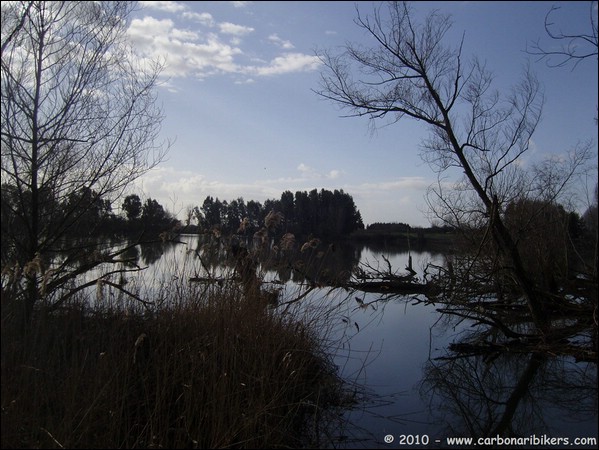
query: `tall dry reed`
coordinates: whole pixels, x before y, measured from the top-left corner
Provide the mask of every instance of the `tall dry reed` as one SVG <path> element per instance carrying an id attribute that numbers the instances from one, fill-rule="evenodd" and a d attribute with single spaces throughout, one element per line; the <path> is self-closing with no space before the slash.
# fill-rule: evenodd
<path id="1" fill-rule="evenodd" d="M 149 313 L 127 313 L 117 309 L 90 310 L 85 302 L 51 314 L 37 314 L 28 333 L 23 334 L 4 313 L 11 300 L 2 294 L 2 389 L 1 448 L 246 448 L 321 447 L 327 420 L 337 415 L 331 412 L 345 400 L 342 385 L 315 331 L 299 321 L 274 313 L 256 299 L 243 296 L 240 290 L 232 287 L 203 293 L 204 298 L 189 298 L 184 301 L 169 302 L 169 306 Z"/>

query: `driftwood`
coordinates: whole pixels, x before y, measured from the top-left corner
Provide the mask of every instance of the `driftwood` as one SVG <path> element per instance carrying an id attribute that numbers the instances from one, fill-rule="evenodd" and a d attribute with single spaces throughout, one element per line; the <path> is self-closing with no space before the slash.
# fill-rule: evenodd
<path id="1" fill-rule="evenodd" d="M 402 274 L 393 273 L 391 262 L 383 256 L 382 257 L 387 265 L 387 270 L 382 270 L 366 264 L 367 271 L 359 270 L 357 276 L 357 281 L 349 282 L 344 285 L 344 287 L 365 292 L 387 294 L 426 294 L 431 293 L 434 289 L 433 283 L 417 281 L 416 277 L 417 273 L 412 267 L 412 259 L 410 255 L 406 269 L 408 273 Z"/>
<path id="2" fill-rule="evenodd" d="M 412 281 L 394 280 L 382 280 L 378 281 L 369 281 L 353 282 L 347 283 L 344 287 L 365 292 L 407 294 L 421 294 L 429 292 L 432 286 L 428 283 L 420 283 Z"/>

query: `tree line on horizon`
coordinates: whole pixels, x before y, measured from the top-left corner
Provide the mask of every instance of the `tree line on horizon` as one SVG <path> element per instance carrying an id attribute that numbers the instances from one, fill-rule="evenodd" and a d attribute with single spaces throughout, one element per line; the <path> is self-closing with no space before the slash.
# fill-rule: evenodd
<path id="1" fill-rule="evenodd" d="M 269 199 L 262 203 L 254 200 L 245 201 L 242 197 L 229 201 L 208 195 L 200 206 L 188 207 L 185 220 L 181 221 L 154 198 L 141 199 L 137 194 L 126 195 L 120 206 L 122 213 L 114 213 L 112 202 L 93 190 L 85 188 L 71 194 L 65 199 L 55 199 L 50 192 L 42 192 L 43 198 L 39 212 L 51 229 L 61 228 L 61 218 L 66 215 L 77 218 L 74 225 L 65 230 L 64 237 L 95 237 L 146 233 L 152 236 L 169 231 L 196 233 L 206 233 L 216 230 L 225 235 L 238 234 L 251 235 L 264 226 L 265 219 L 271 211 L 280 214 L 281 220 L 278 232 L 282 234 L 289 232 L 301 236 L 311 235 L 326 238 L 343 236 L 364 228 L 361 215 L 350 195 L 341 190 L 330 191 L 325 189 L 293 192 L 286 190 L 279 199 Z M 23 219 L 31 206 L 12 184 L 4 183 L 2 187 L 2 247 L 3 259 L 10 258 L 10 254 L 18 251 L 18 243 L 26 240 L 26 225 Z"/>
<path id="2" fill-rule="evenodd" d="M 184 221 L 178 219 L 155 199 L 150 197 L 143 200 L 136 194 L 126 195 L 120 206 L 122 213 L 115 213 L 109 200 L 101 198 L 93 189 L 83 189 L 71 194 L 66 201 L 58 201 L 47 194 L 42 203 L 46 220 L 52 221 L 68 212 L 78 217 L 77 225 L 66 234 L 74 237 L 140 233 L 144 232 L 153 235 L 172 230 L 190 233 L 207 233 L 216 230 L 225 235 L 238 234 L 249 235 L 258 231 L 264 224 L 264 220 L 271 211 L 282 215 L 279 230 L 280 235 L 288 232 L 301 236 L 315 236 L 329 239 L 348 235 L 357 231 L 364 231 L 372 234 L 403 233 L 421 229 L 402 222 L 374 222 L 366 227 L 352 197 L 342 190 L 317 190 L 292 192 L 288 190 L 284 191 L 279 199 L 269 199 L 262 203 L 254 200 L 244 200 L 242 196 L 229 201 L 208 195 L 200 206 L 188 206 Z M 3 230 L 11 230 L 15 233 L 24 232 L 25 228 L 19 221 L 20 214 L 13 213 L 20 208 L 27 208 L 27 204 L 18 204 L 14 187 L 5 183 L 2 187 L 2 213 Z M 581 216 L 575 212 L 565 210 L 562 205 L 557 205 L 573 236 L 581 236 L 581 229 L 595 229 L 592 223 L 593 206 Z M 444 233 L 453 230 L 449 225 L 432 223 L 428 230 Z M 512 218 L 517 205 L 513 205 L 505 211 Z"/>
<path id="3" fill-rule="evenodd" d="M 216 230 L 225 235 L 235 234 L 250 235 L 260 230 L 265 224 L 265 220 L 270 212 L 279 214 L 281 220 L 277 231 L 281 234 L 290 233 L 300 236 L 316 236 L 324 238 L 332 238 L 347 235 L 357 230 L 365 229 L 362 218 L 351 195 L 341 190 L 312 189 L 311 191 L 284 191 L 278 199 L 268 199 L 262 203 L 254 200 L 245 201 L 242 197 L 228 201 L 208 195 L 200 206 L 187 207 L 184 231 L 204 233 Z M 127 210 L 125 203 L 123 208 Z"/>

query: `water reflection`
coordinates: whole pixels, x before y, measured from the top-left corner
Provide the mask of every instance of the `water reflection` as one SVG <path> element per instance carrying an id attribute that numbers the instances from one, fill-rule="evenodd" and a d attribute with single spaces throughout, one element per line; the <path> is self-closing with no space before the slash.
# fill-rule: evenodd
<path id="1" fill-rule="evenodd" d="M 414 268 L 420 275 L 427 262 L 443 263 L 445 254 L 441 251 L 386 243 L 363 245 L 338 244 L 331 246 L 320 243 L 304 248 L 298 244 L 291 249 L 284 249 L 275 241 L 264 246 L 249 241 L 241 243 L 252 249 L 258 263 L 258 271 L 265 280 L 280 283 L 287 298 L 299 298 L 311 286 L 310 295 L 302 297 L 294 314 L 305 314 L 306 319 L 324 324 L 331 355 L 343 376 L 355 386 L 360 400 L 353 409 L 343 412 L 343 425 L 332 432 L 332 448 L 438 448 L 447 447 L 445 439 L 452 436 L 477 437 L 496 436 L 528 437 L 533 434 L 554 437 L 597 437 L 597 365 L 592 363 L 578 363 L 571 358 L 535 353 L 505 353 L 465 356 L 449 352 L 451 344 L 467 344 L 490 332 L 483 327 L 473 330 L 470 322 L 444 319 L 435 305 L 418 303 L 410 296 L 397 296 L 391 300 L 380 294 L 347 292 L 341 289 L 330 289 L 325 286 L 346 281 L 359 265 L 366 263 L 376 265 L 384 255 L 391 265 L 401 270 L 406 266 L 409 256 L 414 257 Z M 132 247 L 126 255 L 147 269 L 130 281 L 149 298 L 156 292 L 168 290 L 175 279 L 188 283 L 191 278 L 205 276 L 216 278 L 230 276 L 236 266 L 230 243 L 216 237 L 182 236 L 179 243 L 157 243 Z M 400 435 L 429 436 L 429 445 L 385 444 L 384 437 L 390 433 L 398 440 Z"/>
<path id="2" fill-rule="evenodd" d="M 278 279 L 282 283 L 292 282 L 299 283 L 310 282 L 326 285 L 347 281 L 361 260 L 363 248 L 348 244 L 339 244 L 331 245 L 315 241 L 313 245 L 303 248 L 297 245 L 292 248 L 282 249 L 277 242 L 269 241 L 266 246 L 250 239 L 236 242 L 214 235 L 182 235 L 178 242 L 140 244 L 138 258 L 141 265 L 150 266 L 151 271 L 158 269 L 165 273 L 184 267 L 193 267 L 191 276 L 222 276 L 235 268 L 236 262 L 235 255 L 232 249 L 234 244 L 249 249 L 262 279 Z"/>
<path id="3" fill-rule="evenodd" d="M 465 357 L 455 356 L 430 361 L 424 366 L 421 390 L 423 397 L 430 405 L 431 418 L 442 426 L 440 433 L 445 436 L 493 437 L 497 436 L 527 438 L 531 436 L 568 437 L 572 443 L 575 437 L 597 436 L 597 366 L 590 363 L 578 364 L 567 358 L 552 358 L 545 354 L 536 353 L 515 355 L 504 353 L 491 360 L 482 355 Z M 528 443 L 521 448 L 531 447 Z"/>
<path id="4" fill-rule="evenodd" d="M 347 423 L 342 432 L 345 441 L 338 445 L 344 448 L 389 448 L 383 437 L 390 434 L 397 440 L 399 436 L 427 436 L 429 445 L 404 445 L 394 444 L 392 448 L 451 448 L 446 439 L 453 437 L 500 437 L 528 438 L 532 435 L 568 438 L 571 445 L 579 437 L 597 437 L 597 366 L 593 363 L 575 361 L 572 357 L 559 356 L 553 357 L 545 353 L 502 353 L 494 355 L 463 356 L 449 351 L 451 344 L 469 342 L 477 334 L 471 332 L 469 323 L 450 323 L 440 319 L 433 306 L 396 300 L 391 303 L 380 303 L 377 311 L 356 311 L 351 318 L 364 326 L 348 341 L 351 347 L 345 354 L 338 352 L 337 360 L 348 377 L 367 389 L 368 397 L 352 411 L 346 413 Z M 531 448 L 530 443 L 511 448 Z M 597 448 L 591 444 L 580 448 Z M 567 447 L 555 445 L 551 448 Z"/>

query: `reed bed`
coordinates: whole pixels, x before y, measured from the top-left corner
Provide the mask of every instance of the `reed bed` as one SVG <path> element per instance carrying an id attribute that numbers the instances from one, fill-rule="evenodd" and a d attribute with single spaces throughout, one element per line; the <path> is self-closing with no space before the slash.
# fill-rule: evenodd
<path id="1" fill-rule="evenodd" d="M 169 302 L 169 306 L 148 311 L 127 312 L 116 308 L 89 308 L 89 302 L 83 301 L 53 313 L 38 312 L 26 334 L 14 325 L 8 312 L 11 299 L 2 293 L 2 383 L 1 448 L 319 448 L 328 445 L 329 423 L 340 416 L 336 410 L 350 400 L 316 329 L 299 320 L 275 313 L 258 299 L 243 295 L 241 290 L 232 287 L 200 293 L 186 292 L 195 298 Z"/>

